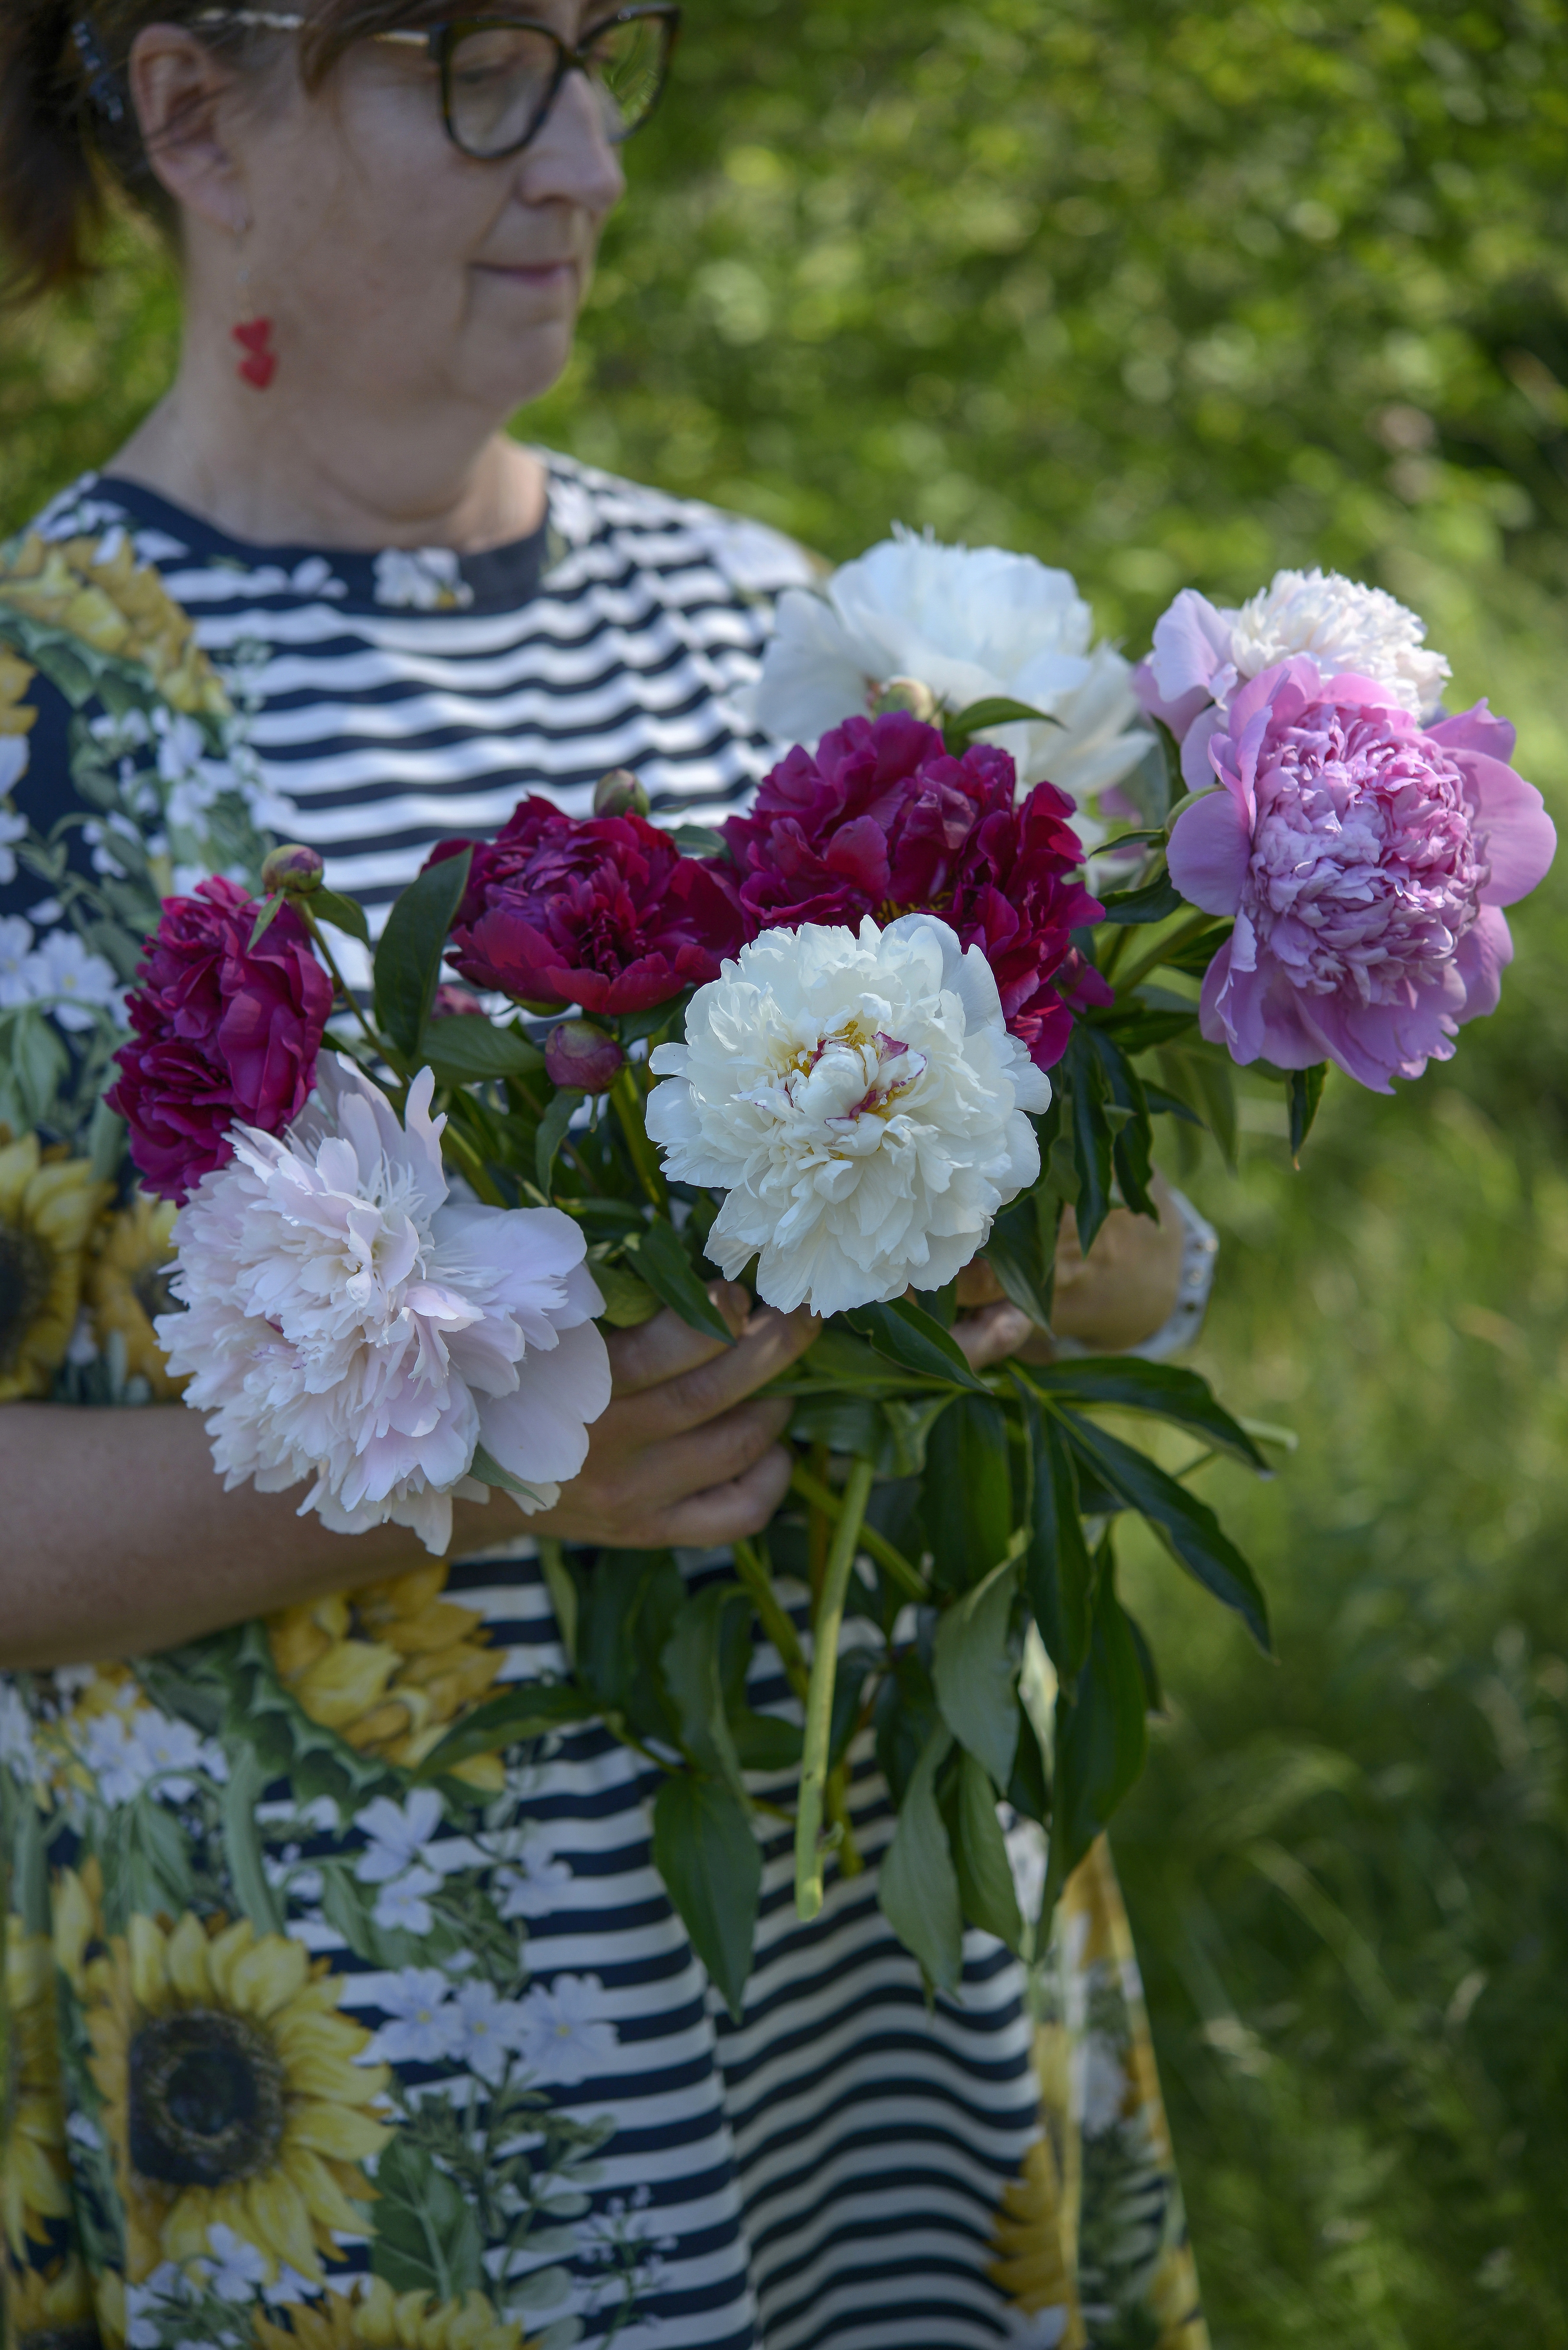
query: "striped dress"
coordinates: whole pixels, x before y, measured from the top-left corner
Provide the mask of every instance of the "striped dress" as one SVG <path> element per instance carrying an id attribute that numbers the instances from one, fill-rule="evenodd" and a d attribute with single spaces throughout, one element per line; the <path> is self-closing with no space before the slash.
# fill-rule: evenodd
<path id="1" fill-rule="evenodd" d="M 808 1928 L 794 1918 L 787 1827 L 768 1842 L 756 1963 L 738 2023 L 715 1997 L 650 1865 L 649 1802 L 659 1773 L 602 1727 L 530 1742 L 470 1765 L 462 1800 L 418 1783 L 410 1766 L 500 1684 L 565 1669 L 554 1616 L 532 1545 L 515 1539 L 478 1559 L 425 1567 L 130 1665 L 0 1678 L 0 1784 L 6 1860 L 7 2140 L 1 2148 L 10 2344 L 43 2348 L 545 2350 L 617 2341 L 624 2350 L 934 2350 L 1125 2342 L 1199 2350 L 1203 2333 L 1129 1946 L 1103 1855 L 1085 1866 L 1033 1981 L 996 1941 L 971 1933 L 961 1996 L 931 2002 L 877 1908 L 877 1865 L 893 1820 L 867 1742 L 855 1759 L 851 1809 L 865 1873 L 829 1880 L 824 1913 Z M 224 777 L 260 827 L 314 845 L 378 925 L 437 837 L 493 831 L 528 788 L 581 814 L 607 768 L 634 768 L 660 817 L 710 820 L 742 803 L 770 757 L 734 699 L 753 676 L 777 592 L 808 576 L 799 551 L 770 531 L 548 457 L 549 517 L 533 538 L 481 556 L 244 547 L 130 483 L 90 477 L 56 502 L 38 528 L 119 578 L 129 553 L 159 574 L 239 712 Z M 68 857 L 84 870 L 114 871 L 113 831 L 76 794 L 94 717 L 36 680 L 26 715 L 30 755 L 10 803 L 42 831 L 78 806 Z M 37 959 L 59 908 L 25 869 L 0 889 L 0 943 Z M 188 763 L 191 804 L 215 786 L 172 721 L 125 757 Z M 784 1712 L 792 1701 L 772 1650 L 755 1649 L 752 1703 Z M 148 837 L 183 887 L 177 838 Z M 677 1559 L 689 1581 L 719 1569 L 712 1554 Z M 1040 1866 L 1021 1825 L 1018 1866 Z"/>

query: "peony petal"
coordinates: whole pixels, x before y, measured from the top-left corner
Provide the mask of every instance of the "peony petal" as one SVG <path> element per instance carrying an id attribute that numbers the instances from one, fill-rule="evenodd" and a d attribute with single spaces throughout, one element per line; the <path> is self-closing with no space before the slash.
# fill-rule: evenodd
<path id="1" fill-rule="evenodd" d="M 1209 706 L 1200 710 L 1192 719 L 1182 740 L 1179 764 L 1182 779 L 1189 791 L 1202 791 L 1215 780 L 1215 767 L 1210 746 L 1216 736 L 1223 734 L 1229 723 L 1221 707 Z"/>
<path id="2" fill-rule="evenodd" d="M 563 1332 L 557 1347 L 545 1356 L 527 1356 L 519 1368 L 519 1385 L 514 1394 L 483 1399 L 480 1408 L 480 1440 L 494 1461 L 525 1483 L 565 1482 L 576 1475 L 588 1453 L 588 1425 L 599 1417 L 610 1399 L 611 1374 L 605 1339 L 594 1323 L 586 1323 Z"/>
<path id="3" fill-rule="evenodd" d="M 1168 865 L 1172 882 L 1189 903 L 1215 916 L 1233 916 L 1241 903 L 1251 848 L 1249 829 L 1233 791 L 1219 787 L 1187 809 L 1173 827 L 1168 847 Z"/>
<path id="4" fill-rule="evenodd" d="M 1456 1016 L 1462 1023 L 1492 1013 L 1501 998 L 1501 972 L 1512 960 L 1514 948 L 1506 918 L 1497 907 L 1483 905 L 1474 926 L 1461 941 L 1455 958 L 1456 969 L 1466 989 L 1464 1008 Z"/>
<path id="5" fill-rule="evenodd" d="M 1476 830 L 1490 873 L 1479 892 L 1481 906 L 1497 908 L 1512 904 L 1533 889 L 1548 872 L 1556 850 L 1556 833 L 1539 790 L 1493 757 L 1463 749 L 1457 756 L 1474 796 Z"/>
<path id="6" fill-rule="evenodd" d="M 1518 733 L 1512 723 L 1490 712 L 1485 697 L 1469 710 L 1440 720 L 1426 727 L 1428 734 L 1451 751 L 1475 751 L 1505 765 L 1511 765 Z"/>
<path id="7" fill-rule="evenodd" d="M 1199 689 L 1208 695 L 1217 671 L 1231 660 L 1231 624 L 1207 598 L 1192 588 L 1181 590 L 1153 629 L 1153 651 L 1147 664 L 1162 702 L 1176 704 Z"/>

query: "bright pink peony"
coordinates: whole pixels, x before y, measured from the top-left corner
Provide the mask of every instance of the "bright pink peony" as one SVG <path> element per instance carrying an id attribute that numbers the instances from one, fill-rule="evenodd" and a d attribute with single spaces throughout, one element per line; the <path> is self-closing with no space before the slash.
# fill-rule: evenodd
<path id="1" fill-rule="evenodd" d="M 130 1153 L 150 1191 L 181 1202 L 202 1177 L 233 1157 L 227 1131 L 235 1120 L 277 1134 L 299 1113 L 310 1093 L 334 990 L 296 911 L 285 905 L 253 951 L 247 943 L 260 908 L 234 883 L 217 876 L 199 883 L 196 897 L 167 899 L 128 1004 L 133 1035 L 116 1055 L 121 1073 L 107 1099 L 129 1124 Z"/>
<path id="2" fill-rule="evenodd" d="M 857 926 L 867 913 L 884 925 L 909 911 L 935 911 L 953 928 L 964 946 L 979 942 L 995 973 L 1009 1029 L 1026 1045 L 1038 1067 L 1051 1067 L 1065 1050 L 1073 1023 L 1064 999 L 1078 992 L 1083 1002 L 1109 1001 L 1109 992 L 1072 945 L 1070 931 L 1100 920 L 1104 910 L 1077 878 L 1085 852 L 1068 821 L 1074 805 L 1049 784 L 1040 784 L 1015 808 L 1016 770 L 1008 753 L 977 743 L 961 759 L 950 756 L 938 730 L 898 712 L 871 721 L 855 716 L 824 736 L 815 755 L 797 747 L 763 780 L 750 815 L 728 819 L 724 831 L 741 873 L 741 899 L 752 931 L 811 923 Z"/>
<path id="3" fill-rule="evenodd" d="M 1221 785 L 1179 818 L 1168 848 L 1172 881 L 1196 907 L 1235 919 L 1234 934 L 1211 962 L 1202 988 L 1200 1027 L 1242 1064 L 1262 1057 L 1289 1069 L 1331 1060 L 1366 1087 L 1389 1093 L 1392 1076 L 1419 1076 L 1428 1058 L 1449 1058 L 1458 1025 L 1495 1008 L 1512 943 L 1501 908 L 1527 894 L 1547 872 L 1556 844 L 1540 794 L 1509 767 L 1515 731 L 1484 704 L 1425 729 L 1379 685 L 1355 674 L 1324 678 L 1313 660 L 1296 656 L 1237 688 L 1208 752 Z"/>
<path id="4" fill-rule="evenodd" d="M 590 1013 L 613 1015 L 640 1010 L 717 977 L 722 959 L 737 951 L 743 935 L 737 909 L 708 864 L 680 856 L 666 835 L 636 814 L 574 820 L 537 795 L 521 802 L 493 844 L 475 846 L 468 887 L 452 929 L 449 958 L 471 983 L 540 1004 L 575 1004 Z M 470 843 L 448 840 L 437 846 L 431 862 L 458 853 Z"/>

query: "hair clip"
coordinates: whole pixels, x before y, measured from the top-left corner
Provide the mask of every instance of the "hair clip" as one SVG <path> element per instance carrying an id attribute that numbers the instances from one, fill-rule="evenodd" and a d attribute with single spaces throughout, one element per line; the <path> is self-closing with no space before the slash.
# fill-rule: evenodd
<path id="1" fill-rule="evenodd" d="M 88 80 L 88 95 L 93 106 L 110 122 L 117 125 L 124 121 L 126 109 L 118 78 L 109 64 L 91 19 L 83 16 L 72 24 L 71 36 Z"/>

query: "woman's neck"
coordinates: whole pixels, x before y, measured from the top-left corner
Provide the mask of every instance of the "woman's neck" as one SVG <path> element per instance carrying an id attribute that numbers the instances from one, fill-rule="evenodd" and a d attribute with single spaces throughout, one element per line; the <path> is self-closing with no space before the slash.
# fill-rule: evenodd
<path id="1" fill-rule="evenodd" d="M 316 411 L 301 417 L 294 401 L 220 381 L 192 383 L 187 364 L 172 388 L 112 461 L 109 471 L 150 488 L 234 537 L 254 545 L 307 546 L 343 550 L 440 546 L 473 554 L 527 536 L 544 519 L 547 489 L 540 462 L 501 430 L 443 418 L 431 429 L 389 430 L 380 420 L 356 418 L 335 429 Z"/>

